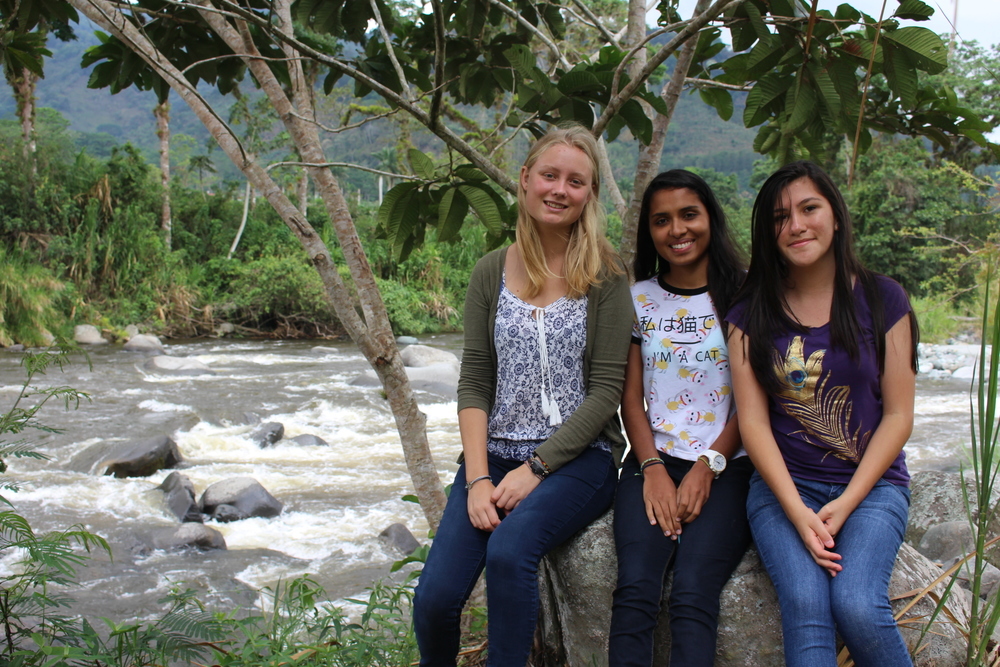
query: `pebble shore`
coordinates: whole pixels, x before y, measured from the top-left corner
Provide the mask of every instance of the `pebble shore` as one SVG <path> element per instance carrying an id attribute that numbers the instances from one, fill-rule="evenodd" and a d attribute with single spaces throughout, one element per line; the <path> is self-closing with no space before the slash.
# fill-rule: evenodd
<path id="1" fill-rule="evenodd" d="M 981 349 L 978 343 L 929 344 L 921 343 L 918 346 L 918 372 L 931 378 L 944 377 L 950 377 L 958 379 L 973 379 L 978 366 L 978 359 Z M 987 345 L 987 355 L 991 348 Z"/>

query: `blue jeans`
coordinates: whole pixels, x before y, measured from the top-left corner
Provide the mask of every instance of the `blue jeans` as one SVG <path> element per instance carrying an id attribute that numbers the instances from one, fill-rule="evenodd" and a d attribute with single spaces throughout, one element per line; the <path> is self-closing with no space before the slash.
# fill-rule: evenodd
<path id="1" fill-rule="evenodd" d="M 516 667 L 525 665 L 528 659 L 536 625 L 539 600 L 537 570 L 542 557 L 603 514 L 612 503 L 618 474 L 610 453 L 596 448 L 588 448 L 571 462 L 556 470 L 536 487 L 517 507 L 506 515 L 492 533 L 474 528 L 468 518 L 465 465 L 460 466 L 440 525 L 418 583 L 413 604 L 414 626 L 423 666 L 455 666 L 460 638 L 460 614 L 485 566 L 488 598 L 488 666 L 493 667 Z M 497 485 L 506 474 L 523 463 L 489 456 L 489 472 Z"/>
<path id="2" fill-rule="evenodd" d="M 653 641 L 666 573 L 673 560 L 673 580 L 669 600 L 671 640 L 671 665 L 689 667 L 714 665 L 721 590 L 741 560 L 751 539 L 746 516 L 746 498 L 753 467 L 748 457 L 735 459 L 712 485 L 710 495 L 699 516 L 693 522 L 684 525 L 681 537 L 676 541 L 664 536 L 661 527 L 648 523 L 643 497 L 643 481 L 636 458 L 631 454 L 624 463 L 615 501 L 614 529 L 618 562 L 618 584 L 613 597 L 609 654 L 609 666 L 650 666 L 653 662 Z M 671 477 L 677 486 L 693 465 L 705 465 L 661 454 Z"/>
<path id="3" fill-rule="evenodd" d="M 785 660 L 787 667 L 836 667 L 836 637 L 839 632 L 858 667 L 895 667 L 913 665 L 893 616 L 888 597 L 889 582 L 899 548 L 903 540 L 909 507 L 909 490 L 881 479 L 845 522 L 835 540 L 834 551 L 841 556 L 842 570 L 833 578 L 814 561 L 774 495 L 760 476 L 752 476 L 747 506 L 752 532 L 762 561 L 776 589 L 781 610 Z M 793 478 L 803 502 L 815 512 L 842 494 L 846 486 Z"/>

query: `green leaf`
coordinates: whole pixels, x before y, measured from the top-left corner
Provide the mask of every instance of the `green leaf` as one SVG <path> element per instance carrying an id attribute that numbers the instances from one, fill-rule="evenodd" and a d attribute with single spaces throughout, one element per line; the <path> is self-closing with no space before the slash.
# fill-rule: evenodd
<path id="1" fill-rule="evenodd" d="M 500 234 L 503 228 L 501 215 L 492 197 L 482 189 L 489 186 L 482 185 L 465 184 L 458 186 L 459 192 L 464 196 L 488 231 L 493 234 Z"/>
<path id="2" fill-rule="evenodd" d="M 794 88 L 789 90 L 789 98 L 786 104 L 786 108 L 791 104 L 791 111 L 782 129 L 783 133 L 787 135 L 793 135 L 805 127 L 813 118 L 817 109 L 817 102 L 815 93 L 812 88 L 806 85 L 800 85 L 796 93 Z"/>
<path id="3" fill-rule="evenodd" d="M 557 85 L 559 91 L 568 96 L 576 95 L 587 92 L 600 91 L 603 87 L 597 77 L 591 72 L 583 70 L 572 70 L 561 77 Z"/>
<path id="4" fill-rule="evenodd" d="M 892 16 L 902 19 L 914 20 L 919 21 L 928 20 L 934 13 L 934 9 L 929 5 L 920 0 L 901 0 L 900 4 Z"/>
<path id="5" fill-rule="evenodd" d="M 784 95 L 793 82 L 792 77 L 770 74 L 761 78 L 748 94 L 744 111 L 744 123 L 746 127 L 752 127 L 760 124 L 772 115 L 770 104 Z"/>
<path id="6" fill-rule="evenodd" d="M 884 38 L 904 50 L 912 58 L 912 64 L 929 73 L 936 74 L 944 70 L 947 66 L 947 48 L 938 35 L 926 28 L 911 26 L 896 30 L 884 32 Z"/>
<path id="7" fill-rule="evenodd" d="M 434 177 L 434 171 L 435 169 L 433 160 L 421 151 L 415 148 L 408 149 L 408 157 L 416 175 L 426 180 L 432 180 Z"/>
<path id="8" fill-rule="evenodd" d="M 488 179 L 487 175 L 475 166 L 468 164 L 463 164 L 455 168 L 454 171 L 455 176 L 463 180 L 481 182 Z"/>
<path id="9" fill-rule="evenodd" d="M 774 67 L 784 54 L 784 49 L 782 41 L 778 36 L 771 35 L 760 40 L 756 46 L 751 50 L 749 58 L 747 62 L 747 73 L 751 76 L 760 76 L 769 71 Z"/>
<path id="10" fill-rule="evenodd" d="M 388 241 L 393 244 L 401 220 L 402 210 L 401 202 L 405 201 L 409 196 L 419 185 L 413 182 L 404 182 L 393 187 L 386 193 L 380 206 L 377 217 L 377 225 L 386 231 Z"/>
<path id="11" fill-rule="evenodd" d="M 832 118 L 836 118 L 840 113 L 841 103 L 841 99 L 833 80 L 827 70 L 820 70 L 814 71 L 810 68 L 811 73 L 815 82 L 816 88 L 819 93 L 824 105 Z"/>
<path id="12" fill-rule="evenodd" d="M 699 95 L 704 102 L 715 108 L 720 118 L 725 121 L 730 120 L 734 110 L 733 101 L 731 95 L 726 89 L 710 87 L 699 89 Z"/>
<path id="13" fill-rule="evenodd" d="M 530 80 L 535 79 L 537 70 L 535 56 L 528 47 L 522 44 L 516 44 L 502 53 L 514 69 L 523 77 Z"/>
<path id="14" fill-rule="evenodd" d="M 390 226 L 395 222 L 394 233 L 388 238 L 393 244 L 395 258 L 397 262 L 405 261 L 415 245 L 414 233 L 419 232 L 418 227 L 420 212 L 425 206 L 425 202 L 418 201 L 422 199 L 418 190 L 413 190 L 408 196 L 404 196 L 394 210 L 394 215 L 397 215 L 396 220 L 390 220 Z"/>
<path id="15" fill-rule="evenodd" d="M 653 128 L 652 123 L 637 100 L 630 98 L 621 108 L 618 115 L 624 118 L 628 126 L 630 131 L 643 145 L 647 145 L 651 142 Z"/>
<path id="16" fill-rule="evenodd" d="M 442 242 L 449 242 L 456 238 L 463 224 L 469 208 L 468 202 L 457 188 L 452 187 L 446 189 L 439 205 L 438 234 L 438 240 Z"/>
<path id="17" fill-rule="evenodd" d="M 884 66 L 884 72 L 890 88 L 899 97 L 905 109 L 912 109 L 916 106 L 917 94 L 919 84 L 916 69 L 912 65 L 907 53 L 887 44 L 884 50 L 885 61 Z"/>

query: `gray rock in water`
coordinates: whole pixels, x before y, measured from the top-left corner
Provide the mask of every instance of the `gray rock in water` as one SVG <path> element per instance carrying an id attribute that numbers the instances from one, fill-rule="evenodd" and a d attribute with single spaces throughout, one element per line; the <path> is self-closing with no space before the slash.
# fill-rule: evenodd
<path id="1" fill-rule="evenodd" d="M 302 434 L 289 439 L 291 441 L 302 446 L 329 446 L 329 444 L 323 439 L 318 436 L 310 434 Z"/>
<path id="2" fill-rule="evenodd" d="M 920 553 L 932 561 L 939 563 L 951 561 L 968 553 L 974 548 L 975 539 L 973 531 L 968 521 L 949 521 L 931 527 L 923 535 L 917 548 Z"/>
<path id="3" fill-rule="evenodd" d="M 24 352 L 25 348 L 26 347 L 22 344 L 17 343 L 4 348 L 5 351 L 15 353 L 19 353 Z"/>
<path id="4" fill-rule="evenodd" d="M 535 665 L 606 665 L 611 599 L 617 576 L 617 568 L 612 527 L 612 513 L 609 512 L 544 558 L 539 574 L 540 598 L 539 628 L 544 649 Z M 715 666 L 720 667 L 780 667 L 784 666 L 779 611 L 775 591 L 752 546 L 734 575 L 723 589 Z M 963 664 L 965 641 L 959 628 L 946 619 L 950 616 L 960 622 L 968 617 L 969 597 L 967 592 L 956 587 L 945 612 L 923 639 L 924 646 L 916 656 L 916 667 L 942 667 Z M 905 543 L 900 551 L 890 586 L 893 609 L 897 612 L 940 574 L 940 569 Z M 900 624 L 904 638 L 912 653 L 921 634 L 921 625 L 929 616 L 935 602 L 928 596 L 909 610 Z M 662 609 L 655 637 L 656 649 L 654 664 L 666 664 L 669 656 L 670 637 L 666 602 L 670 588 L 665 585 Z M 946 584 L 938 584 L 939 593 Z"/>
<path id="5" fill-rule="evenodd" d="M 126 326 L 124 330 L 127 337 L 130 339 L 134 337 L 140 333 L 139 326 L 132 324 Z"/>
<path id="6" fill-rule="evenodd" d="M 196 523 L 184 523 L 175 529 L 161 532 L 153 536 L 153 543 L 156 549 L 173 550 L 188 548 L 195 548 L 199 550 L 226 550 L 227 546 L 222 533 L 211 527 Z"/>
<path id="7" fill-rule="evenodd" d="M 236 424 L 241 425 L 255 425 L 261 423 L 261 417 L 256 413 L 247 411 L 243 413 L 235 421 Z"/>
<path id="8" fill-rule="evenodd" d="M 418 339 L 414 337 L 410 336 L 401 335 L 396 338 L 397 345 L 412 345 L 418 343 Z"/>
<path id="9" fill-rule="evenodd" d="M 96 345 L 107 344 L 108 342 L 101 334 L 97 327 L 87 324 L 74 326 L 74 341 L 82 345 Z"/>
<path id="10" fill-rule="evenodd" d="M 250 435 L 250 439 L 261 448 L 266 448 L 272 446 L 284 437 L 284 426 L 279 422 L 266 422 L 257 427 Z"/>
<path id="11" fill-rule="evenodd" d="M 958 379 L 973 379 L 976 374 L 976 368 L 972 366 L 964 366 L 959 368 L 958 368 L 952 373 L 952 377 Z"/>
<path id="12" fill-rule="evenodd" d="M 438 363 L 432 365 L 418 368 L 406 367 L 405 370 L 413 389 L 432 393 L 447 398 L 455 398 L 457 394 L 457 388 L 459 373 L 458 365 L 450 363 Z M 373 370 L 368 370 L 351 381 L 351 385 L 355 386 L 374 387 L 380 386 L 380 381 Z"/>
<path id="13" fill-rule="evenodd" d="M 436 364 L 452 364 L 458 367 L 459 363 L 458 356 L 449 351 L 424 345 L 414 344 L 403 349 L 400 354 L 402 360 L 405 366 L 415 368 L 430 366 Z"/>
<path id="14" fill-rule="evenodd" d="M 133 445 L 114 455 L 105 462 L 105 475 L 113 475 L 118 478 L 131 477 L 147 477 L 164 468 L 173 468 L 183 460 L 175 442 L 169 436 L 160 436 Z"/>
<path id="15" fill-rule="evenodd" d="M 279 515 L 283 508 L 283 504 L 272 496 L 258 481 L 250 477 L 243 476 L 226 479 L 211 485 L 204 491 L 199 503 L 201 510 L 207 514 L 214 515 L 216 508 L 221 505 L 232 505 L 244 517 L 262 517 L 267 518 Z"/>
<path id="16" fill-rule="evenodd" d="M 141 334 L 134 335 L 124 344 L 123 349 L 130 351 L 146 353 L 164 353 L 164 348 L 161 342 L 156 336 Z"/>
<path id="17" fill-rule="evenodd" d="M 420 544 L 405 525 L 401 523 L 394 523 L 381 532 L 379 536 L 385 543 L 394 548 L 404 555 L 409 555 L 419 548 Z"/>
<path id="18" fill-rule="evenodd" d="M 192 358 L 175 357 L 163 355 L 158 355 L 149 359 L 143 364 L 143 368 L 149 371 L 161 374 L 176 375 L 188 375 L 192 376 L 201 375 L 210 375 L 215 373 L 206 364 L 196 359 Z"/>
<path id="19" fill-rule="evenodd" d="M 235 332 L 236 328 L 234 324 L 229 322 L 223 322 L 218 325 L 215 331 L 216 335 L 221 336 L 232 334 Z"/>
<path id="20" fill-rule="evenodd" d="M 216 507 L 212 513 L 212 519 L 221 523 L 227 523 L 249 518 L 242 514 L 238 508 L 233 505 L 225 504 L 221 504 Z"/>
<path id="21" fill-rule="evenodd" d="M 164 492 L 166 504 L 172 513 L 183 522 L 203 523 L 203 516 L 199 510 L 193 485 L 188 477 L 178 472 L 172 472 L 157 488 Z"/>

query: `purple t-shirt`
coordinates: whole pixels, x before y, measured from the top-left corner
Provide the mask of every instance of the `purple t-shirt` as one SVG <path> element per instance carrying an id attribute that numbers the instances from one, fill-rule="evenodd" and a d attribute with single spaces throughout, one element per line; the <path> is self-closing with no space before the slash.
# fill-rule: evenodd
<path id="1" fill-rule="evenodd" d="M 858 334 L 859 354 L 857 361 L 853 360 L 846 350 L 830 347 L 830 324 L 807 329 L 808 333 L 791 332 L 780 335 L 775 339 L 774 371 L 784 388 L 780 394 L 769 394 L 769 409 L 772 431 L 791 475 L 810 480 L 841 484 L 849 482 L 883 414 L 881 389 L 871 312 L 860 283 L 856 282 L 853 291 L 861 330 Z M 903 287 L 889 278 L 878 275 L 877 283 L 882 297 L 886 332 L 911 310 Z M 882 478 L 897 485 L 908 486 L 909 477 L 905 464 L 905 455 L 902 450 Z M 726 320 L 741 329 L 745 329 L 745 302 L 732 306 Z"/>

